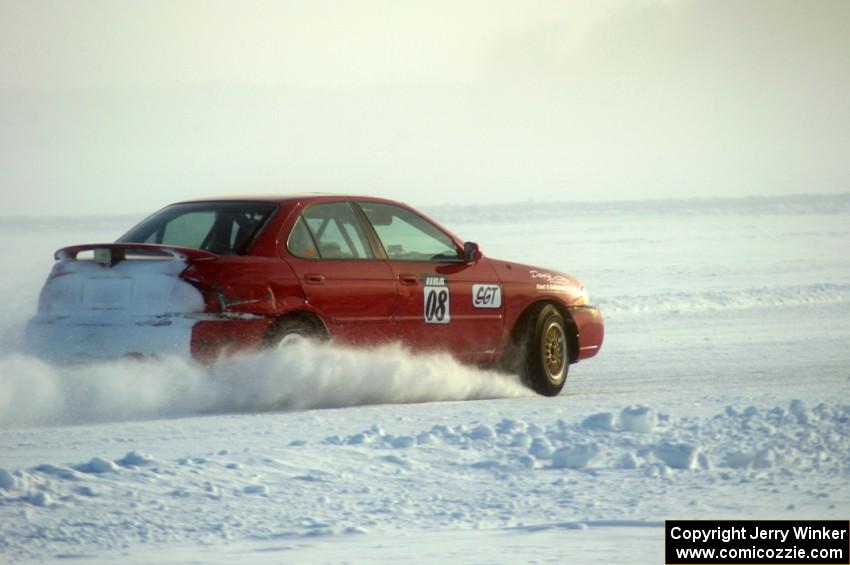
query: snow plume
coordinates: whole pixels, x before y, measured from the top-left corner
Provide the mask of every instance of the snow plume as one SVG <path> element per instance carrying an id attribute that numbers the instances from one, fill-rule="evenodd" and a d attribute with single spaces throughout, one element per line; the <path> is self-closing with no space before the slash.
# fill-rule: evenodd
<path id="1" fill-rule="evenodd" d="M 173 417 L 204 413 L 248 412 L 340 407 L 386 403 L 405 403 L 510 397 L 530 394 L 516 378 L 461 365 L 445 354 L 414 355 L 396 344 L 370 350 L 356 350 L 304 341 L 280 350 L 236 357 L 207 369 L 177 358 L 144 361 L 120 360 L 84 365 L 59 367 L 15 353 L 0 358 L 0 427 L 13 427 Z"/>

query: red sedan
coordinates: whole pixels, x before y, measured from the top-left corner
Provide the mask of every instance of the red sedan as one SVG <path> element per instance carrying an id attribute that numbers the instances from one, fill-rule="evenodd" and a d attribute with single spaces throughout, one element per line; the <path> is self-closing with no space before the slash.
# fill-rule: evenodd
<path id="1" fill-rule="evenodd" d="M 277 197 L 214 199 L 173 204 L 148 217 L 112 244 L 91 244 L 62 248 L 41 294 L 38 314 L 29 324 L 26 343 L 32 353 L 60 360 L 110 357 L 182 354 L 208 364 L 230 351 L 279 346 L 298 336 L 325 339 L 361 347 L 398 340 L 415 351 L 446 350 L 462 361 L 517 372 L 531 388 L 544 395 L 556 395 L 562 390 L 570 364 L 597 354 L 604 334 L 601 313 L 590 305 L 587 292 L 574 277 L 550 270 L 484 257 L 477 244 L 461 240 L 428 217 L 403 204 L 379 198 L 332 195 L 293 195 Z"/>

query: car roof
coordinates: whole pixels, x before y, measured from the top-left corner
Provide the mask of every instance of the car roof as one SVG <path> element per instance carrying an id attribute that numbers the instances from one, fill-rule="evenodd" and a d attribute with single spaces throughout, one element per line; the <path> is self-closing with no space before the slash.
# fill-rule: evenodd
<path id="1" fill-rule="evenodd" d="M 181 201 L 174 203 L 179 204 L 206 202 L 267 202 L 281 204 L 308 203 L 325 201 L 348 200 L 357 200 L 364 201 L 383 202 L 391 204 L 403 204 L 389 199 L 361 195 L 347 194 L 311 192 L 311 193 L 273 194 L 241 195 L 208 197 Z"/>
<path id="2" fill-rule="evenodd" d="M 435 225 L 461 245 L 464 241 L 451 231 L 432 218 L 404 203 L 385 198 L 352 194 L 326 193 L 313 192 L 309 193 L 271 194 L 224 196 L 213 197 L 181 201 L 173 204 L 181 204 L 211 202 L 267 202 L 277 204 L 284 208 L 292 208 L 299 205 L 305 206 L 319 202 L 348 201 L 374 202 L 400 206 L 414 212 Z"/>

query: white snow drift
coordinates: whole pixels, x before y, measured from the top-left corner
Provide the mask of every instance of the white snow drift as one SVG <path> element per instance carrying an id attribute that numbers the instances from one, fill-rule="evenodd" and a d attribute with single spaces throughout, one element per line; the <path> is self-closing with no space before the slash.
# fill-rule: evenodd
<path id="1" fill-rule="evenodd" d="M 72 555 L 94 545 L 106 553 L 141 544 L 224 544 L 231 540 L 252 540 L 259 544 L 361 534 L 375 531 L 444 528 L 536 529 L 554 526 L 552 516 L 581 525 L 660 526 L 659 513 L 697 516 L 720 515 L 742 495 L 755 504 L 762 489 L 773 496 L 772 513 L 809 499 L 808 491 L 843 510 L 850 499 L 845 483 L 850 463 L 850 404 L 823 403 L 810 407 L 797 399 L 789 405 L 766 409 L 730 407 L 707 418 L 661 416 L 653 430 L 620 425 L 589 430 L 585 423 L 544 416 L 429 425 L 420 420 L 413 426 L 377 425 L 343 435 L 298 434 L 290 429 L 294 417 L 256 419 L 249 432 L 233 436 L 239 421 L 220 422 L 219 441 L 208 438 L 163 458 L 133 450 L 113 459 L 98 450 L 82 461 L 48 460 L 30 467 L 0 469 L 0 545 L 14 557 L 38 557 L 46 551 Z"/>

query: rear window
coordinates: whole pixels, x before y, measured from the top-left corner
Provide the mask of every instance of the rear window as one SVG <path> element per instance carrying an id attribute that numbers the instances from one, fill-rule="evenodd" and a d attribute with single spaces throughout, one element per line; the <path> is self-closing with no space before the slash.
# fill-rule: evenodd
<path id="1" fill-rule="evenodd" d="M 229 255 L 245 253 L 263 226 L 276 208 L 276 204 L 249 202 L 228 202 L 226 203 L 192 203 L 172 205 L 154 214 L 137 225 L 116 242 L 121 243 L 143 243 L 169 245 L 202 249 L 213 253 Z"/>

